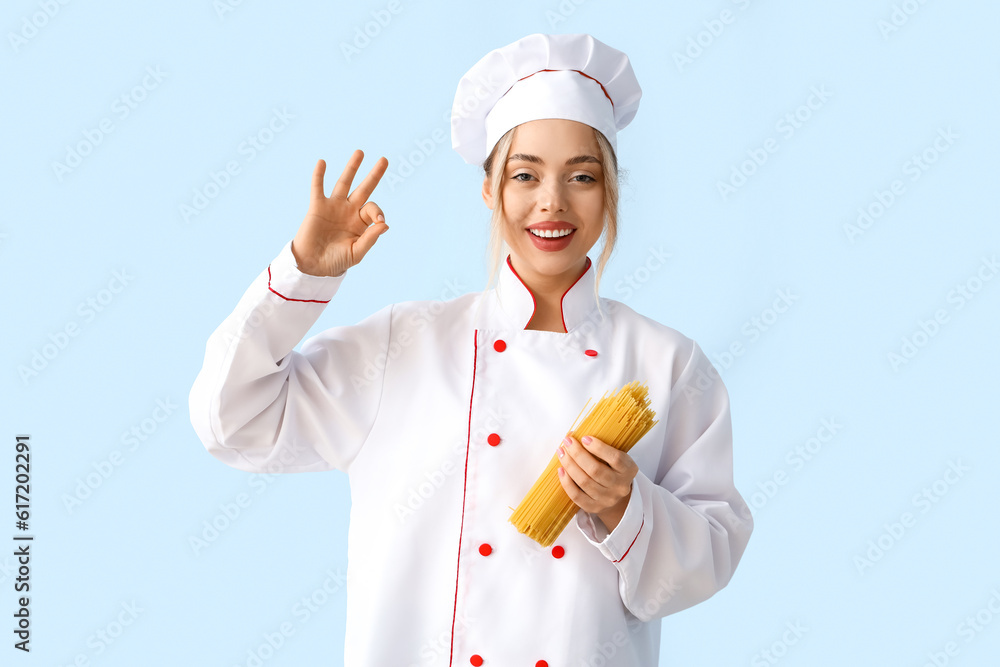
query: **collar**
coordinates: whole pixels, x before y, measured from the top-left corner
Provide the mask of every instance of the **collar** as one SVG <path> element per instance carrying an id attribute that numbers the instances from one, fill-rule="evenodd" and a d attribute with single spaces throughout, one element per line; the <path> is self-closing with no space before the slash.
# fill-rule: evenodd
<path id="1" fill-rule="evenodd" d="M 534 313 L 535 307 L 534 297 L 529 289 L 514 269 L 509 254 L 502 266 L 496 287 L 494 291 L 500 307 L 515 328 L 522 329 L 526 328 Z M 595 298 L 594 289 L 596 274 L 592 262 L 588 255 L 586 268 L 582 275 L 572 284 L 562 296 L 561 301 L 562 319 L 564 329 L 567 333 L 585 321 L 592 312 L 598 308 L 598 302 Z"/>

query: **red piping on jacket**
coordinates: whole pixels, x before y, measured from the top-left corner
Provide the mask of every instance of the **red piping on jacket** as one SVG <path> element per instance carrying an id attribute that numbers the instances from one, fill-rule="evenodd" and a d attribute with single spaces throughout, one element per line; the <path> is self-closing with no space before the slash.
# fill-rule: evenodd
<path id="1" fill-rule="evenodd" d="M 475 374 L 478 350 L 478 328 L 474 332 L 474 356 L 472 389 L 470 392 L 470 401 L 466 457 L 463 484 L 463 493 L 462 512 L 460 528 L 458 555 L 456 567 L 456 581 L 455 596 L 453 608 L 453 619 L 451 629 L 451 639 L 449 661 L 449 667 L 452 665 L 454 650 L 454 629 L 457 612 L 457 605 L 458 589 L 460 566 L 461 542 L 462 534 L 464 526 L 464 514 L 467 480 L 469 450 L 471 441 L 471 415 L 474 392 Z"/>
<path id="2" fill-rule="evenodd" d="M 629 547 L 626 551 L 622 556 L 622 557 L 612 562 L 618 563 L 625 558 L 636 540 L 641 532 L 641 530 L 644 524 L 644 514 L 643 519 L 641 523 L 640 528 L 632 542 Z"/>
<path id="3" fill-rule="evenodd" d="M 330 300 L 316 300 L 296 299 L 287 297 L 281 294 L 272 288 L 270 284 L 271 280 L 270 264 L 268 267 L 268 288 L 271 292 L 288 301 L 306 302 L 319 303 L 329 303 Z"/>
<path id="4" fill-rule="evenodd" d="M 568 293 L 580 280 L 588 271 L 592 263 L 588 255 L 587 262 L 584 270 L 574 282 L 563 294 L 560 299 L 560 308 L 562 325 L 564 329 L 564 333 L 568 332 L 565 322 L 564 315 L 564 311 L 562 306 L 564 298 Z M 518 279 L 528 292 L 532 299 L 533 305 L 533 309 L 532 318 L 536 309 L 537 303 L 532 292 L 514 269 L 510 260 L 509 254 L 506 261 L 512 272 Z M 530 324 L 531 317 L 528 321 Z M 528 326 L 526 322 L 525 328 Z"/>

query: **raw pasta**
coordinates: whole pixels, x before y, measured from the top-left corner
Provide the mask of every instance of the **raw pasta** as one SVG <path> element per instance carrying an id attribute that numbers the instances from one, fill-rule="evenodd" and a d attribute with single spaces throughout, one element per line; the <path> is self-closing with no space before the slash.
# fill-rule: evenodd
<path id="1" fill-rule="evenodd" d="M 649 408 L 648 387 L 636 381 L 623 386 L 611 398 L 606 394 L 595 404 L 578 428 L 569 430 L 577 441 L 585 435 L 589 435 L 627 453 L 657 422 L 654 411 Z M 561 462 L 554 453 L 552 459 L 508 520 L 521 532 L 545 547 L 552 544 L 579 509 L 562 488 L 557 472 Z"/>

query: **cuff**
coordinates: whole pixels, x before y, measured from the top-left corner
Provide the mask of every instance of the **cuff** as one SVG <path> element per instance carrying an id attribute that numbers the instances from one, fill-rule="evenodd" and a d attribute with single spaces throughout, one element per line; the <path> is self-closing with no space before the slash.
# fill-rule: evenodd
<path id="1" fill-rule="evenodd" d="M 338 276 L 316 276 L 304 273 L 299 270 L 291 248 L 291 239 L 285 245 L 268 267 L 268 288 L 271 292 L 288 301 L 315 303 L 328 303 L 337 291 L 347 272 Z"/>
<path id="2" fill-rule="evenodd" d="M 577 526 L 587 540 L 601 551 L 604 556 L 613 562 L 619 562 L 626 557 L 642 529 L 644 524 L 643 502 L 636 479 L 633 479 L 629 502 L 621 519 L 613 531 L 609 534 L 601 521 L 596 516 L 581 510 L 576 515 Z"/>

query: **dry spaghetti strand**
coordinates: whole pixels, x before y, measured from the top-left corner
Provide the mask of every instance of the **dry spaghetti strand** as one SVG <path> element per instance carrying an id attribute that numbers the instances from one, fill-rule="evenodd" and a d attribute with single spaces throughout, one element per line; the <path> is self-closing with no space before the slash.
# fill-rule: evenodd
<path id="1" fill-rule="evenodd" d="M 575 430 L 571 426 L 571 434 L 578 440 L 585 435 L 590 435 L 626 453 L 658 422 L 650 405 L 647 385 L 635 381 L 624 386 L 612 396 L 604 395 L 594 406 Z M 564 491 L 556 473 L 559 463 L 558 457 L 554 454 L 543 472 L 514 511 L 509 520 L 520 531 L 546 548 L 553 543 L 579 509 Z"/>

